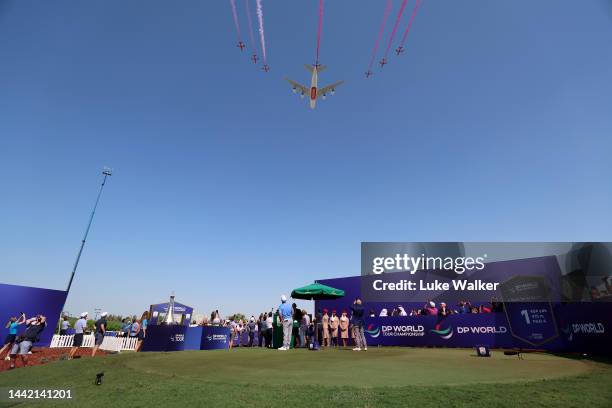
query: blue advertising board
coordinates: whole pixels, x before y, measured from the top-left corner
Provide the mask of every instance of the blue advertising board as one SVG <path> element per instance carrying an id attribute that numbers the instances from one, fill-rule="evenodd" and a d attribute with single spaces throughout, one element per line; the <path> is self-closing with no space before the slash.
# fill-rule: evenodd
<path id="1" fill-rule="evenodd" d="M 229 348 L 230 332 L 229 328 L 217 326 L 205 326 L 189 327 L 181 325 L 156 325 L 147 327 L 147 334 L 141 351 L 172 351 L 195 350 L 225 349 Z"/>
<path id="2" fill-rule="evenodd" d="M 39 342 L 34 345 L 39 346 L 49 346 L 65 302 L 68 293 L 64 291 L 15 285 L 4 284 L 0 284 L 0 317 L 1 321 L 0 332 L 0 337 L 3 341 L 9 330 L 5 328 L 5 324 L 11 316 L 19 316 L 21 312 L 25 313 L 27 318 L 40 314 L 44 315 L 47 319 L 47 328 L 43 331 Z M 18 334 L 22 334 L 25 329 L 25 325 L 20 325 Z"/>

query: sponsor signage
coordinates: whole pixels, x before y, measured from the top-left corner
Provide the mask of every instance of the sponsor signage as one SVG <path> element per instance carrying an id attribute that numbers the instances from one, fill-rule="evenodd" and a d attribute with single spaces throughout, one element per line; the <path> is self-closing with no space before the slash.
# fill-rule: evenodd
<path id="1" fill-rule="evenodd" d="M 142 351 L 171 351 L 194 350 L 224 349 L 229 347 L 230 330 L 228 328 L 216 326 L 206 326 L 190 327 L 179 325 L 156 325 L 148 327 Z"/>

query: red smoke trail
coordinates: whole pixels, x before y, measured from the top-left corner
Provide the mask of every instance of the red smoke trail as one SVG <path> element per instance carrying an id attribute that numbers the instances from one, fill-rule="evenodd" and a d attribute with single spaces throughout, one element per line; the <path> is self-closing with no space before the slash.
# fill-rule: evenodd
<path id="1" fill-rule="evenodd" d="M 257 12 L 259 27 L 260 40 L 261 44 L 263 60 L 264 65 L 267 65 L 267 58 L 265 40 L 264 26 L 263 19 L 262 0 L 256 0 L 257 8 Z"/>
<path id="2" fill-rule="evenodd" d="M 392 0 L 387 0 L 383 18 L 376 41 L 375 46 L 372 53 L 371 60 L 368 68 L 368 72 L 370 72 L 374 62 L 382 35 L 389 15 L 391 11 L 392 4 Z"/>
<path id="3" fill-rule="evenodd" d="M 316 56 L 316 60 L 315 64 L 319 64 L 319 59 L 320 45 L 322 28 L 323 16 L 323 0 L 319 0 L 319 16 L 318 20 L 317 41 Z"/>
<path id="4" fill-rule="evenodd" d="M 246 15 L 247 15 L 249 31 L 250 40 L 251 44 L 250 45 L 253 49 L 254 52 L 256 48 L 253 30 L 252 21 L 250 10 L 249 0 L 245 0 Z"/>
<path id="5" fill-rule="evenodd" d="M 401 51 L 407 38 L 413 22 L 417 12 L 421 4 L 422 0 L 416 0 L 416 3 L 411 16 L 407 27 L 404 33 L 401 41 L 399 50 Z"/>
<path id="6" fill-rule="evenodd" d="M 398 14 L 393 30 L 389 39 L 388 45 L 384 56 L 384 60 L 386 60 L 388 53 L 390 49 L 397 30 L 399 24 L 405 8 L 408 0 L 403 0 L 399 11 Z"/>
<path id="7" fill-rule="evenodd" d="M 238 41 L 241 42 L 241 32 L 237 14 L 235 0 L 230 0 L 230 4 L 231 4 L 234 22 L 236 29 L 238 37 Z"/>

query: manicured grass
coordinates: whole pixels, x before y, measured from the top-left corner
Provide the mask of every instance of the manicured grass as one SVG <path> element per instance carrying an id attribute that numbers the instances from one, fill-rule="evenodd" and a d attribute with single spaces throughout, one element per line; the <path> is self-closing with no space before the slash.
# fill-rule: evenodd
<path id="1" fill-rule="evenodd" d="M 472 350 L 455 349 L 375 348 L 365 352 L 330 350 L 315 352 L 296 350 L 285 352 L 257 349 L 164 353 L 127 353 L 99 358 L 56 362 L 51 364 L 0 373 L 0 387 L 39 388 L 73 388 L 78 406 L 203 406 L 286 406 L 311 407 L 331 404 L 335 406 L 451 406 L 521 406 L 612 407 L 612 366 L 592 361 L 572 359 L 543 354 L 528 354 L 523 361 L 494 351 L 492 358 L 476 358 Z M 94 386 L 95 373 L 105 372 L 103 386 Z"/>

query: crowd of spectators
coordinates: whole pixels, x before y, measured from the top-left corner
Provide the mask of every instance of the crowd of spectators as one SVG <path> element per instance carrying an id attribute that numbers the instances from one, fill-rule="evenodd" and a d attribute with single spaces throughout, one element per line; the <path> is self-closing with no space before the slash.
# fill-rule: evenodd
<path id="1" fill-rule="evenodd" d="M 378 316 L 383 317 L 421 316 L 440 316 L 442 317 L 454 314 L 469 314 L 490 313 L 503 312 L 503 303 L 493 299 L 490 303 L 485 303 L 478 305 L 473 305 L 469 300 L 461 300 L 453 307 L 449 307 L 444 301 L 437 304 L 431 300 L 427 301 L 422 307 L 412 308 L 408 314 L 403 305 L 398 305 L 393 308 L 391 312 L 386 308 L 382 308 Z M 375 310 L 370 310 L 370 317 L 376 317 Z"/>

